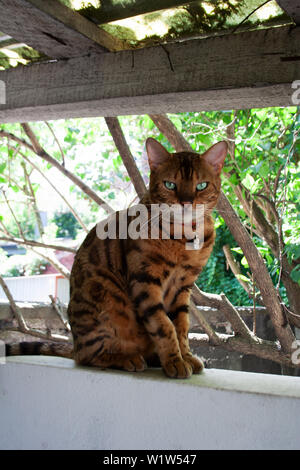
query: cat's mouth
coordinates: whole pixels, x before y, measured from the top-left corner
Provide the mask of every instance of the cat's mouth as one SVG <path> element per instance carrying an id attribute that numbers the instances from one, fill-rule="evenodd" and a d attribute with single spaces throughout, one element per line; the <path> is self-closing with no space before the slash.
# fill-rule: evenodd
<path id="1" fill-rule="evenodd" d="M 190 225 L 188 226 L 196 227 L 197 222 L 201 221 L 205 213 L 205 204 L 198 204 L 194 207 L 190 204 L 182 206 L 183 205 L 177 205 L 172 208 L 171 215 L 171 222 L 175 224 Z"/>

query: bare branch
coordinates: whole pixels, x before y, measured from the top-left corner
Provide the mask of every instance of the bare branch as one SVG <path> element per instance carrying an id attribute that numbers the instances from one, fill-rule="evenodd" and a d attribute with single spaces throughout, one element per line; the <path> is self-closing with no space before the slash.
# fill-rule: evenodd
<path id="1" fill-rule="evenodd" d="M 70 332 L 72 330 L 68 321 L 65 317 L 60 307 L 57 302 L 51 294 L 50 293 L 49 297 L 51 301 L 53 308 L 57 314 L 59 318 L 63 324 L 66 330 Z"/>
<path id="2" fill-rule="evenodd" d="M 218 345 L 219 343 L 219 339 L 215 331 L 214 330 L 207 321 L 201 311 L 197 309 L 197 308 L 193 300 L 191 298 L 190 305 L 190 310 L 193 316 L 196 318 L 200 325 L 203 330 L 205 331 L 209 338 L 210 344 L 214 345 Z"/>
<path id="3" fill-rule="evenodd" d="M 88 186 L 79 178 L 74 174 L 65 168 L 54 158 L 49 155 L 40 145 L 37 140 L 31 128 L 27 123 L 23 123 L 22 126 L 24 130 L 28 132 L 28 136 L 32 142 L 32 145 L 26 141 L 12 134 L 2 130 L 0 130 L 0 136 L 9 137 L 13 140 L 29 150 L 34 153 L 41 158 L 47 161 L 56 168 L 67 177 L 75 184 L 89 197 L 109 213 L 113 213 L 114 211 L 112 207 L 110 206 Z"/>
<path id="4" fill-rule="evenodd" d="M 7 232 L 8 237 L 4 237 L 0 236 L 0 240 L 15 243 L 19 245 L 23 245 L 35 247 L 46 248 L 55 250 L 59 251 L 63 251 L 68 252 L 75 253 L 78 251 L 74 248 L 72 248 L 60 245 L 51 244 L 39 242 L 34 240 L 22 239 L 17 238 L 12 236 Z"/>
<path id="5" fill-rule="evenodd" d="M 52 340 L 62 342 L 70 342 L 70 339 L 66 336 L 55 334 L 50 333 L 52 332 L 47 332 L 37 329 L 32 329 L 27 326 L 21 311 L 16 304 L 10 291 L 2 276 L 0 274 L 0 284 L 9 302 L 12 312 L 16 319 L 18 323 L 18 328 L 7 328 L 11 331 L 17 331 L 37 337 L 48 340 Z"/>
<path id="6" fill-rule="evenodd" d="M 45 253 L 41 251 L 36 250 L 36 249 L 31 247 L 30 249 L 35 253 L 50 263 L 56 270 L 62 274 L 65 278 L 70 279 L 70 271 L 55 257 L 53 257 L 53 255 L 49 253 Z"/>
<path id="7" fill-rule="evenodd" d="M 20 310 L 17 306 L 9 289 L 2 276 L 0 274 L 0 284 L 9 302 L 12 312 L 17 320 L 19 325 L 19 327 L 22 331 L 27 329 L 25 322 L 25 321 Z"/>
<path id="8" fill-rule="evenodd" d="M 223 247 L 223 251 L 227 262 L 232 272 L 240 284 L 250 297 L 252 294 L 251 290 L 248 283 L 244 281 L 241 277 L 242 273 L 239 265 L 234 258 L 231 252 L 230 246 L 228 245 L 224 245 Z"/>
<path id="9" fill-rule="evenodd" d="M 2 190 L 2 193 L 6 203 L 13 218 L 18 228 L 19 233 L 22 238 L 25 239 L 25 236 L 20 224 L 16 217 L 14 212 L 12 208 L 4 190 Z"/>
<path id="10" fill-rule="evenodd" d="M 31 197 L 31 203 L 35 217 L 39 231 L 40 237 L 42 238 L 44 234 L 44 228 L 43 224 L 37 204 L 36 199 L 33 188 L 31 183 L 30 176 L 27 170 L 25 162 L 21 162 L 21 163 L 23 167 L 25 180 L 27 184 L 29 192 L 29 194 Z"/>
<path id="11" fill-rule="evenodd" d="M 120 125 L 118 118 L 114 117 L 105 117 L 105 121 L 112 136 L 115 144 L 119 152 L 131 180 L 139 197 L 142 198 L 147 189 L 145 183 L 137 166 L 125 138 Z"/>
<path id="12" fill-rule="evenodd" d="M 264 261 L 248 233 L 224 193 L 221 192 L 217 206 L 217 209 L 227 225 L 238 244 L 242 248 L 261 294 L 264 303 L 269 313 L 278 338 L 284 351 L 291 352 L 291 346 L 295 337 L 290 327 L 287 323 L 286 318 Z M 165 121 L 169 121 L 168 117 L 164 115 L 162 120 L 160 120 L 160 129 L 172 144 L 177 151 L 191 149 L 190 145 L 186 142 L 184 138 L 177 130 L 174 126 L 164 126 Z M 239 319 L 234 327 L 236 332 L 238 328 L 242 328 L 243 332 L 249 336 L 250 329 L 247 334 Z M 232 315 L 232 321 L 238 317 Z"/>
<path id="13" fill-rule="evenodd" d="M 70 278 L 70 271 L 55 257 L 50 253 L 48 249 L 43 246 L 46 252 L 42 251 L 39 251 L 34 248 L 32 243 L 28 244 L 26 243 L 26 239 L 22 232 L 21 234 L 23 238 L 24 243 L 21 243 L 27 246 L 31 251 L 35 253 L 39 256 L 43 258 L 47 261 L 59 272 L 65 277 L 68 279 Z M 11 207 L 10 208 L 11 212 L 15 220 L 17 221 L 16 217 Z M 10 233 L 8 238 L 13 238 Z"/>
<path id="14" fill-rule="evenodd" d="M 159 130 L 166 136 L 170 143 L 177 152 L 182 151 L 187 151 L 192 152 L 194 151 L 190 145 L 172 122 L 166 115 L 161 115 L 149 114 L 149 116 Z"/>
<path id="15" fill-rule="evenodd" d="M 292 362 L 290 353 L 286 353 L 279 349 L 276 343 L 260 339 L 255 342 L 249 343 L 244 337 L 216 333 L 219 342 L 218 347 L 226 350 L 239 352 L 248 355 L 253 355 L 285 365 L 294 368 L 299 367 L 294 363 Z M 192 347 L 197 347 L 199 344 L 215 346 L 211 344 L 207 334 L 189 333 L 189 342 Z"/>
<path id="16" fill-rule="evenodd" d="M 210 307 L 215 308 L 224 314 L 227 319 L 231 324 L 234 330 L 235 334 L 238 334 L 246 338 L 250 343 L 256 340 L 253 334 L 247 326 L 243 320 L 238 312 L 230 302 L 224 294 L 219 295 L 215 294 L 211 294 L 205 293 L 199 289 L 195 284 L 192 291 L 192 297 L 194 301 L 197 305 L 206 306 Z"/>
<path id="17" fill-rule="evenodd" d="M 295 338 L 290 326 L 286 323 L 286 319 L 275 289 L 263 259 L 245 228 L 241 223 L 236 213 L 227 199 L 225 195 L 221 192 L 217 207 L 238 244 L 242 249 L 247 259 L 250 268 L 254 276 L 262 298 L 265 305 L 269 313 L 278 338 L 285 352 L 291 351 L 291 346 Z"/>
<path id="18" fill-rule="evenodd" d="M 31 142 L 33 151 L 37 155 L 50 163 L 62 172 L 66 176 L 72 181 L 84 192 L 99 205 L 100 205 L 109 213 L 113 213 L 114 211 L 107 203 L 90 188 L 78 177 L 68 170 L 55 159 L 48 154 L 40 145 L 37 138 L 28 123 L 21 123 L 21 125 Z"/>
<path id="19" fill-rule="evenodd" d="M 30 159 L 21 152 L 19 152 L 23 159 L 27 161 L 36 171 L 38 171 L 47 182 L 56 192 L 61 198 L 69 208 L 72 213 L 83 229 L 86 233 L 90 232 L 78 214 L 64 196 L 49 179 L 39 168 L 38 166 L 33 163 Z"/>
<path id="20" fill-rule="evenodd" d="M 62 159 L 62 164 L 65 168 L 65 156 L 63 150 L 57 137 L 53 130 L 53 129 L 50 124 L 46 121 L 45 122 L 45 123 L 50 131 L 59 149 Z"/>

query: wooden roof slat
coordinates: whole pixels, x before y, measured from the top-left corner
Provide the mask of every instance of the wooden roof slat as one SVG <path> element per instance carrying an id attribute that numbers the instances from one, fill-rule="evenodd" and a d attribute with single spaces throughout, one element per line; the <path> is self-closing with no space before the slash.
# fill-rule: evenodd
<path id="1" fill-rule="evenodd" d="M 193 111 L 293 105 L 292 97 L 294 90 L 290 84 L 300 76 L 300 28 L 281 27 L 204 39 L 199 39 L 171 44 L 164 47 L 155 47 L 131 51 L 101 54 L 49 63 L 35 64 L 29 67 L 19 67 L 0 72 L 0 78 L 6 86 L 6 104 L 0 106 L 0 122 L 20 122 L 30 120 L 43 120 L 76 117 L 111 116 L 134 114 Z"/>
<path id="2" fill-rule="evenodd" d="M 93 53 L 120 50 L 124 48 L 124 43 L 106 32 L 102 30 L 93 23 L 60 3 L 56 0 L 10 0 L 9 2 L 5 0 L 0 0 L 0 26 L 2 31 L 20 42 L 24 43 L 51 58 L 65 58 L 76 57 Z"/>
<path id="3" fill-rule="evenodd" d="M 282 9 L 290 16 L 297 25 L 300 25 L 300 0 L 277 0 L 277 2 Z"/>

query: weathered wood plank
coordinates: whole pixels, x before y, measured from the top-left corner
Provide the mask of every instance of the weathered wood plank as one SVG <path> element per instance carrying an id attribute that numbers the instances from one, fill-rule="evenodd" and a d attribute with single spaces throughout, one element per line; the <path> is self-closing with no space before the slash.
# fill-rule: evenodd
<path id="1" fill-rule="evenodd" d="M 0 0 L 0 7 L 1 29 L 4 33 L 8 34 L 16 40 L 26 44 L 52 58 L 63 58 L 76 57 L 93 53 L 103 52 L 107 50 L 114 51 L 124 49 L 124 43 L 106 32 L 102 30 L 93 23 L 65 6 L 56 0 L 47 0 L 47 2 L 39 0 L 11 0 L 8 2 L 4 0 Z"/>
<path id="2" fill-rule="evenodd" d="M 277 0 L 277 2 L 280 6 L 294 21 L 297 25 L 300 25 L 300 0 Z"/>
<path id="3" fill-rule="evenodd" d="M 284 27 L 184 42 L 168 45 L 168 55 L 165 48 L 157 47 L 138 50 L 103 54 L 53 63 L 36 64 L 29 67 L 21 67 L 0 72 L 0 79 L 6 84 L 7 96 L 5 105 L 0 105 L 0 121 L 5 122 L 91 116 L 114 116 L 127 114 L 171 112 L 293 105 L 291 98 L 294 91 L 290 84 L 300 76 L 300 32 L 298 28 L 291 29 Z"/>

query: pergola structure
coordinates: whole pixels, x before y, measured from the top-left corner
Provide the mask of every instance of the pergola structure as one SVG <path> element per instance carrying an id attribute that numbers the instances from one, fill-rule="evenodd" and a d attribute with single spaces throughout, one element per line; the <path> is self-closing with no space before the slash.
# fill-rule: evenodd
<path id="1" fill-rule="evenodd" d="M 191 111 L 292 105 L 291 97 L 294 91 L 291 84 L 300 77 L 300 0 L 281 0 L 277 2 L 284 11 L 278 20 L 274 19 L 272 27 L 242 31 L 238 24 L 233 30 L 212 31 L 198 37 L 183 39 L 178 32 L 175 41 L 162 41 L 151 47 L 143 47 L 143 42 L 134 46 L 129 42 L 114 35 L 101 27 L 105 23 L 167 8 L 191 7 L 195 4 L 219 4 L 223 2 L 185 2 L 181 0 L 129 0 L 122 2 L 110 0 L 102 1 L 100 7 L 77 12 L 57 0 L 0 0 L 0 54 L 3 44 L 12 51 L 21 46 L 29 46 L 33 52 L 26 52 L 27 65 L 6 68 L 0 72 L 0 82 L 5 90 L 5 103 L 0 103 L 0 122 L 15 122 L 76 117 L 109 116 L 132 114 Z"/>

